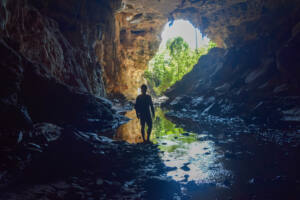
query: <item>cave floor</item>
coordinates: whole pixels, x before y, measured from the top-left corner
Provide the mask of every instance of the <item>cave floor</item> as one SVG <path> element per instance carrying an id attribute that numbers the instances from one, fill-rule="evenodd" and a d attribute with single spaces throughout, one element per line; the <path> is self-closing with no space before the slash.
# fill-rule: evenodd
<path id="1" fill-rule="evenodd" d="M 165 170 L 160 173 L 160 179 L 165 179 L 166 186 L 162 183 L 158 184 L 160 188 L 165 188 L 159 190 L 155 187 L 150 189 L 147 194 L 150 199 L 160 199 L 166 193 L 169 199 L 175 199 L 180 197 L 184 199 L 298 199 L 300 196 L 300 175 L 299 170 L 300 164 L 299 153 L 300 151 L 297 131 L 277 130 L 267 127 L 262 128 L 253 124 L 246 124 L 242 119 L 236 118 L 225 119 L 214 116 L 202 116 L 193 121 L 189 118 L 185 118 L 185 115 L 191 115 L 191 113 L 184 114 L 185 110 L 177 113 L 173 111 L 169 112 L 164 111 L 159 108 L 156 111 L 156 117 L 153 124 L 153 130 L 150 138 L 152 143 L 158 150 L 158 156 L 161 162 L 166 166 Z M 139 123 L 134 111 L 129 111 L 126 115 L 133 120 L 121 126 L 115 135 L 115 139 L 124 140 L 130 143 L 141 143 L 142 139 L 140 134 Z M 152 162 L 151 151 L 149 158 L 145 156 L 140 159 L 149 159 L 148 164 L 151 168 Z M 173 184 L 168 188 L 168 181 Z M 177 183 L 179 191 L 174 188 Z M 202 122 L 197 124 L 202 117 Z M 170 192 L 166 192 L 169 188 Z"/>
<path id="2" fill-rule="evenodd" d="M 299 131 L 283 130 L 276 130 L 269 127 L 261 127 L 251 124 L 245 124 L 242 119 L 234 118 L 227 119 L 209 116 L 198 116 L 195 121 L 184 117 L 191 114 L 186 111 L 177 112 L 173 111 L 164 111 L 158 107 L 153 124 L 153 129 L 150 139 L 152 143 L 143 143 L 140 133 L 139 122 L 135 117 L 134 111 L 127 111 L 126 116 L 132 119 L 127 123 L 118 128 L 110 139 L 99 134 L 76 132 L 62 144 L 57 144 L 56 149 L 61 148 L 65 149 L 71 146 L 80 150 L 75 154 L 71 151 L 57 154 L 58 150 L 50 150 L 45 157 L 38 160 L 32 170 L 26 171 L 20 179 L 9 187 L 0 195 L 0 199 L 123 199 L 222 199 L 273 199 L 300 199 L 300 160 Z"/>

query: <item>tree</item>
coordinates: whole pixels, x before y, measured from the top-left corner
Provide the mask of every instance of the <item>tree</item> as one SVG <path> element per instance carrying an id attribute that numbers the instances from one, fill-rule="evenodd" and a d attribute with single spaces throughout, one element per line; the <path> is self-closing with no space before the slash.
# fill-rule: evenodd
<path id="1" fill-rule="evenodd" d="M 193 50 L 190 49 L 188 44 L 184 41 L 182 37 L 176 37 L 176 38 L 168 40 L 166 44 L 166 49 L 161 51 L 157 53 L 154 57 L 149 63 L 149 69 L 145 71 L 144 75 L 147 80 L 149 85 L 153 88 L 157 95 L 160 95 L 167 89 L 182 78 L 186 73 L 190 72 L 193 67 L 198 61 L 201 56 L 207 53 L 209 49 L 215 47 L 215 43 L 211 42 L 207 46 Z"/>

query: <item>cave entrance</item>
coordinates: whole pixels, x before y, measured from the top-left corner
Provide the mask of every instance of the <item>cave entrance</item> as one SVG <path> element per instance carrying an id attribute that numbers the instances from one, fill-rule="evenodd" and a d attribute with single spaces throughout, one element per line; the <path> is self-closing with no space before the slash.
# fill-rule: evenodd
<path id="1" fill-rule="evenodd" d="M 161 96 L 166 90 L 182 78 L 186 73 L 190 72 L 201 56 L 206 54 L 210 49 L 216 46 L 210 39 L 202 34 L 199 29 L 194 27 L 189 21 L 183 20 L 177 20 L 173 21 L 169 21 L 164 27 L 161 37 L 162 40 L 158 51 L 154 57 L 149 61 L 148 65 L 148 69 L 145 71 L 144 76 L 146 79 L 150 88 L 157 96 Z"/>

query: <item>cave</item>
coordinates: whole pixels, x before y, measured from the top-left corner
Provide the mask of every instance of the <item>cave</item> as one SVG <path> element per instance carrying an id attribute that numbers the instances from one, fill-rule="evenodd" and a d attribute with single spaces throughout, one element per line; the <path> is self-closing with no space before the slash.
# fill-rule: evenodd
<path id="1" fill-rule="evenodd" d="M 0 200 L 61 199 L 79 200 L 108 199 L 247 199 L 282 199 L 295 200 L 300 198 L 300 37 L 300 4 L 297 0 L 110 0 L 1 0 L 0 5 L 0 159 Z M 177 20 L 186 20 L 216 44 L 206 54 L 201 56 L 191 70 L 159 96 L 152 95 L 154 107 L 147 101 L 154 115 L 146 120 L 147 126 L 152 126 L 152 132 L 144 134 L 150 140 L 146 141 L 140 127 L 144 125 L 137 98 L 142 84 L 150 85 L 145 75 L 149 62 L 159 50 L 165 24 L 170 25 Z"/>

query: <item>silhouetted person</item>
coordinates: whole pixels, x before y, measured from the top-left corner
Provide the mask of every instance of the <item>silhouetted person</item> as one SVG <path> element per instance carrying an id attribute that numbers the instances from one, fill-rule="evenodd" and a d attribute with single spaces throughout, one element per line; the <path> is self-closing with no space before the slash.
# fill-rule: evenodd
<path id="1" fill-rule="evenodd" d="M 154 118 L 155 116 L 155 112 L 151 96 L 146 94 L 147 90 L 147 87 L 144 83 L 141 87 L 142 94 L 137 97 L 136 100 L 135 108 L 137 117 L 140 119 L 141 129 L 143 140 L 145 143 L 145 124 L 146 122 L 148 127 L 147 132 L 147 141 L 149 141 L 150 136 L 152 129 L 152 120 L 150 110 L 151 107 L 152 115 Z"/>

